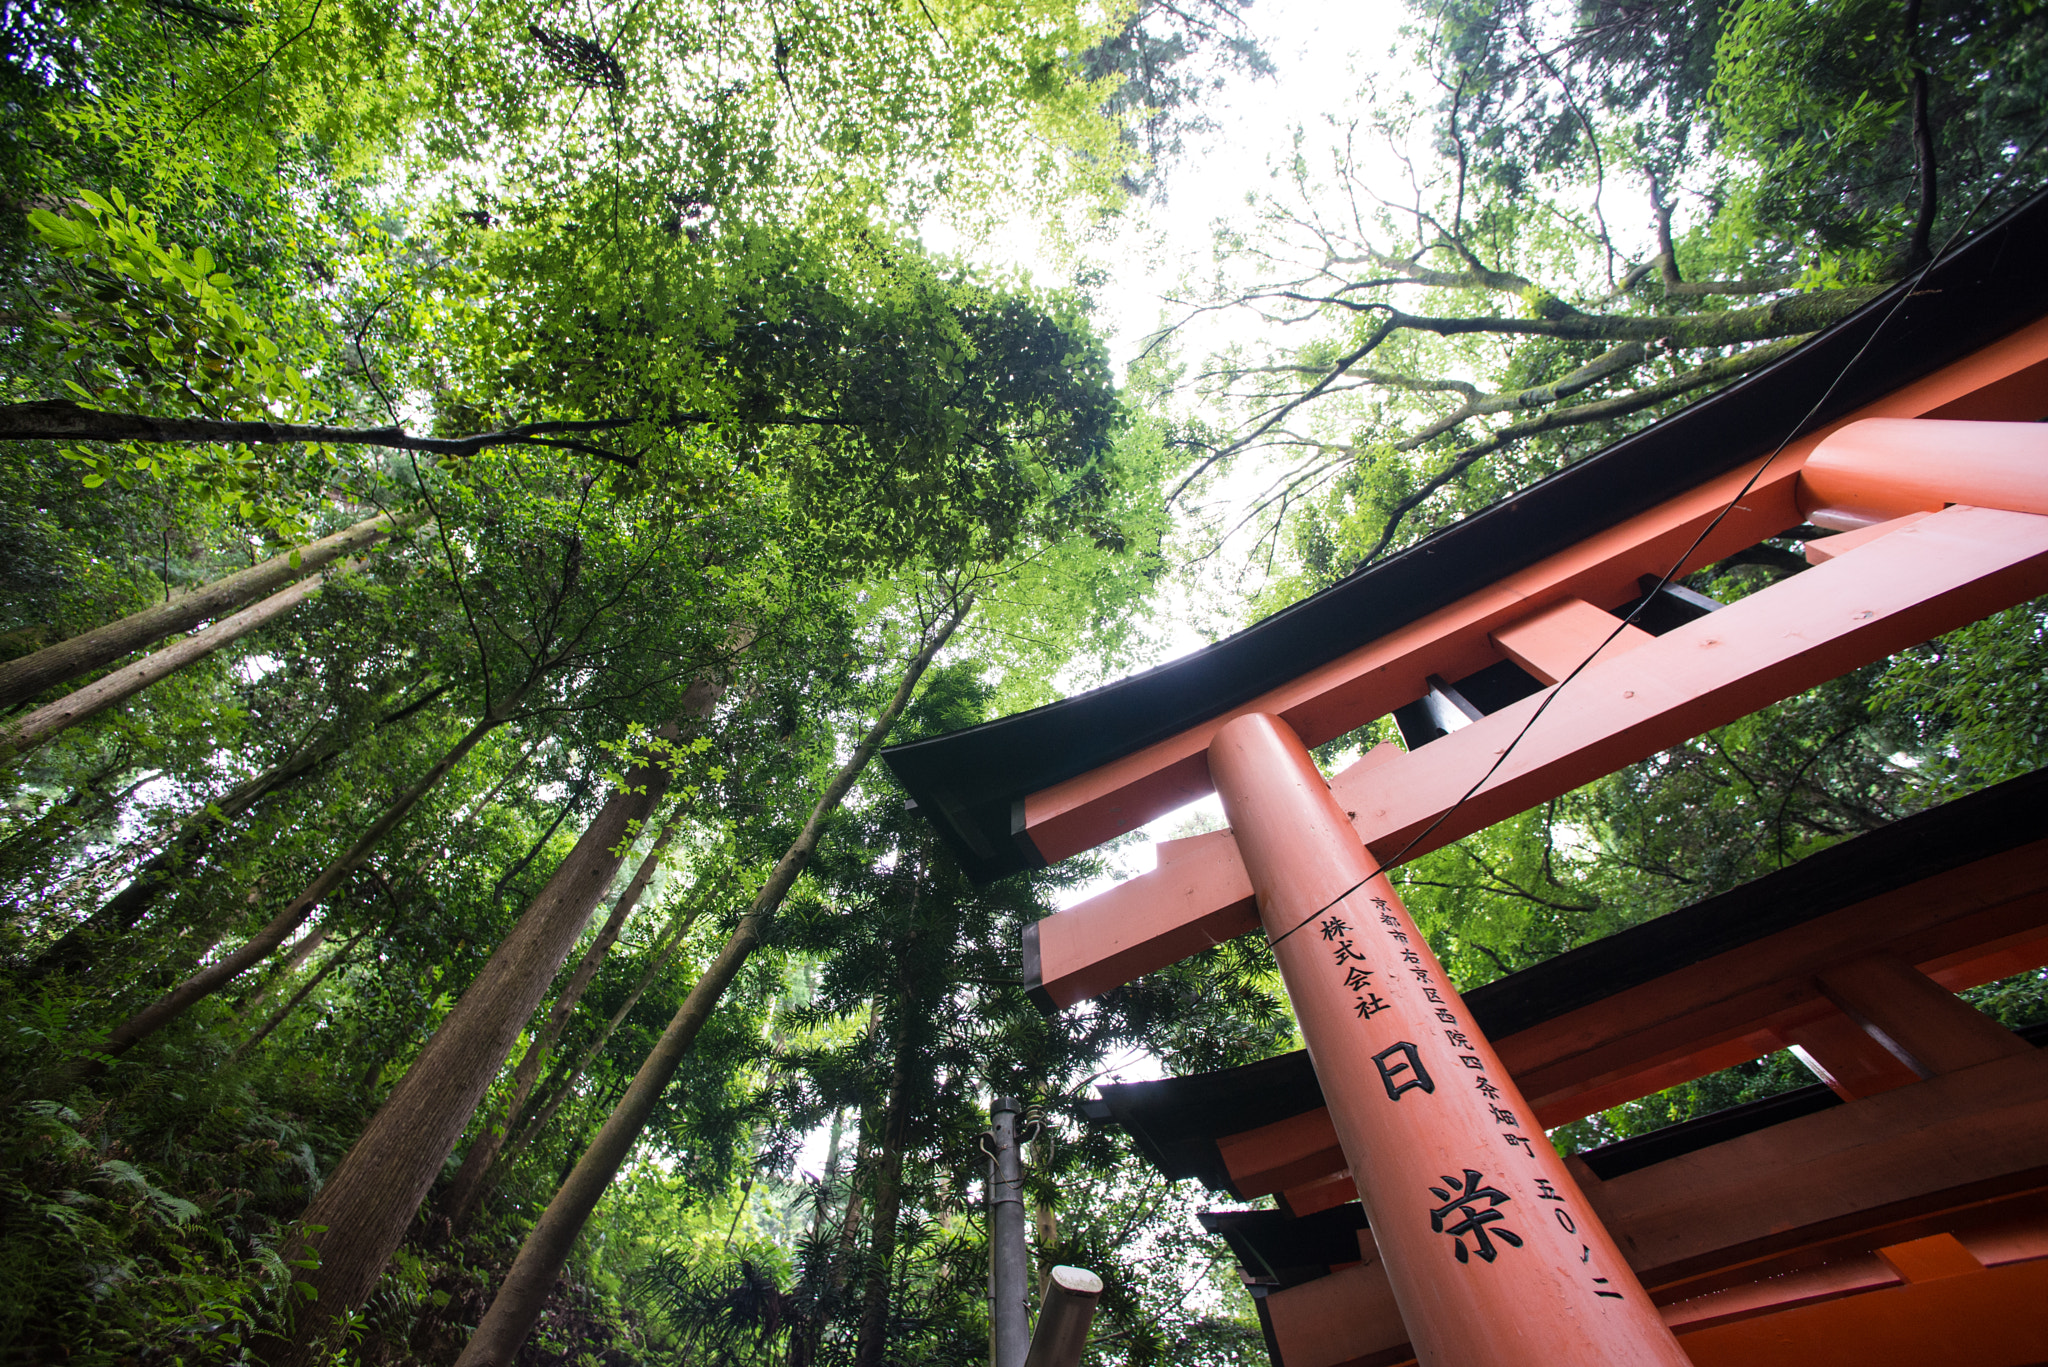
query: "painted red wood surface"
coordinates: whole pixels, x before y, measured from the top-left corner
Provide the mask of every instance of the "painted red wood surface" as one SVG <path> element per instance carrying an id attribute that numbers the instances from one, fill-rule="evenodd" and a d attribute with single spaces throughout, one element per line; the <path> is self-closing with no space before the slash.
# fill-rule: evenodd
<path id="1" fill-rule="evenodd" d="M 1263 714 L 1235 718 L 1212 741 L 1209 759 L 1339 1140 L 1384 1260 L 1392 1290 L 1420 1362 L 1438 1367 L 1479 1364 L 1561 1367 L 1679 1367 L 1687 1361 L 1385 878 L 1375 872 L 1308 751 L 1284 722 Z"/>
<path id="2" fill-rule="evenodd" d="M 1665 574 L 1711 521 L 1723 517 L 1712 536 L 1677 567 L 1681 576 L 1792 527 L 1821 507 L 1811 495 L 1801 507 L 1797 476 L 1817 448 L 1848 425 L 1870 419 L 1933 419 L 2029 423 L 2048 416 L 2048 318 L 1787 445 L 1749 493 L 1729 509 L 1750 472 L 1733 472 L 1527 569 L 1382 640 L 1371 642 L 1209 722 L 1025 799 L 1023 831 L 1049 863 L 1085 851 L 1212 791 L 1203 757 L 1210 739 L 1232 716 L 1260 712 L 1281 716 L 1311 746 L 1334 739 L 1423 695 L 1428 674 L 1457 679 L 1500 659 L 1487 635 L 1543 606 L 1572 596 L 1607 609 L 1636 597 L 1639 576 Z M 1871 513 L 1851 510 L 1851 521 L 1868 521 Z M 1952 492 L 1938 501 L 1967 501 Z"/>

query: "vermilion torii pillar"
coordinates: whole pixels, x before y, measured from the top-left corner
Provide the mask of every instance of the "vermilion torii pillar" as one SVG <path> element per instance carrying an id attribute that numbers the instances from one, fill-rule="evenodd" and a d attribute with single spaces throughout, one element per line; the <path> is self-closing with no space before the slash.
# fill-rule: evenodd
<path id="1" fill-rule="evenodd" d="M 1396 897 L 1380 868 L 1419 856 L 1622 767 L 1906 647 L 2048 592 L 2048 429 L 2038 391 L 2048 375 L 2048 319 L 2042 319 L 1784 448 L 1768 462 L 1668 488 L 1664 501 L 1593 522 L 1554 552 L 1479 579 L 1486 545 L 1450 537 L 1412 553 L 1466 588 L 1439 606 L 1384 612 L 1365 578 L 1336 586 L 1312 622 L 1342 637 L 1353 615 L 1372 625 L 1328 651 L 1279 614 L 1277 638 L 1305 657 L 1298 671 L 1247 666 L 1265 623 L 1151 687 L 1136 681 L 890 753 L 890 765 L 985 878 L 1089 850 L 1212 790 L 1221 797 L 1231 828 L 1161 844 L 1158 866 L 1025 928 L 1024 979 L 1046 1009 L 1067 1007 L 1260 927 L 1274 946 L 1346 1162 L 1422 1367 L 1687 1362 L 1575 1185 L 1535 1115 Z M 1808 545 L 1807 570 L 1655 634 L 1622 620 L 1646 591 L 1810 521 L 1843 533 Z M 1379 745 L 1326 782 L 1307 752 L 1426 695 L 1510 662 L 1537 688 L 1413 749 Z M 1009 762 L 1047 776 L 1032 786 L 994 777 Z M 1585 495 L 1602 456 L 1563 476 Z M 1037 761 L 1071 746 L 1089 763 Z M 1640 483 L 1656 472 L 1629 465 L 1618 478 Z"/>
<path id="2" fill-rule="evenodd" d="M 1302 742 L 1285 722 L 1268 714 L 1249 714 L 1223 725 L 1208 749 L 1209 769 L 1231 825 L 1338 1136 L 1421 1364 L 1544 1364 L 1549 1367 L 1681 1366 L 1689 1361 L 1590 1208 L 1388 882 L 1368 855 Z"/>

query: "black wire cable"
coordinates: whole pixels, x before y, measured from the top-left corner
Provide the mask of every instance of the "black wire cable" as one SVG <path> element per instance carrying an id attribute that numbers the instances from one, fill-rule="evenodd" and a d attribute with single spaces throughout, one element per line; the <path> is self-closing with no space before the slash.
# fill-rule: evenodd
<path id="1" fill-rule="evenodd" d="M 1716 514 L 1672 565 L 1591 653 L 1549 691 L 1536 709 L 1475 783 L 1390 858 L 1377 863 L 1367 875 L 1277 937 L 1269 937 L 1269 947 L 1276 946 L 1394 866 L 1434 832 L 1490 781 L 1551 704 L 1634 620 L 1666 588 L 1696 551 L 1754 488 L 1791 442 L 1800 436 L 1861 360 L 1907 300 L 1913 297 L 1932 269 L 1949 255 L 1972 219 L 1984 208 L 2002 180 L 1998 178 L 1964 217 L 1943 245 L 1901 288 L 1896 299 L 1819 397 L 1751 475 L 1727 505 Z M 2045 129 L 2010 166 L 2018 166 L 2048 135 Z"/>

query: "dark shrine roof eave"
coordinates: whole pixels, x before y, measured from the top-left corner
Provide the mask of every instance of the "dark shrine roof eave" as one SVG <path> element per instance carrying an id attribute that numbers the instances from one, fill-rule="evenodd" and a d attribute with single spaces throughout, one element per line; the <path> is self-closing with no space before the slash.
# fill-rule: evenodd
<path id="1" fill-rule="evenodd" d="M 1180 659 L 1027 712 L 882 750 L 884 760 L 979 884 L 1044 863 L 1013 820 L 1021 799 L 1178 734 L 1746 462 L 2016 331 L 2048 310 L 2048 192 L 2043 192 L 1969 239 L 1922 278 L 1900 285 L 1776 362 L 1317 593 Z"/>

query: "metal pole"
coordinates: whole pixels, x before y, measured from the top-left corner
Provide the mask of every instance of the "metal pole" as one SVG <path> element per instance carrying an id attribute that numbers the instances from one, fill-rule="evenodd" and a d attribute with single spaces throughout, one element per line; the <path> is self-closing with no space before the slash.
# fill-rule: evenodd
<path id="1" fill-rule="evenodd" d="M 1093 1315 L 1104 1286 L 1099 1276 L 1085 1269 L 1068 1266 L 1056 1266 L 1051 1269 L 1024 1367 L 1078 1367 L 1088 1340 Z"/>
<path id="2" fill-rule="evenodd" d="M 1024 1367 L 1030 1341 L 1027 1258 L 1018 1121 L 1022 1107 L 1016 1098 L 998 1096 L 991 1105 L 990 1149 L 992 1162 L 988 1189 L 990 1224 L 991 1367 Z"/>
<path id="3" fill-rule="evenodd" d="M 1221 726 L 1208 752 L 1211 773 L 1258 898 L 1262 917 L 1417 1358 L 1426 1367 L 1688 1367 L 1686 1357 L 1590 1207 L 1388 882 L 1365 849 L 1295 731 L 1273 715 L 1248 713 Z"/>

